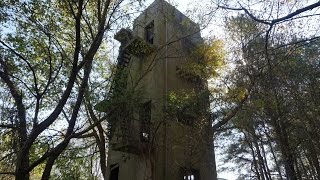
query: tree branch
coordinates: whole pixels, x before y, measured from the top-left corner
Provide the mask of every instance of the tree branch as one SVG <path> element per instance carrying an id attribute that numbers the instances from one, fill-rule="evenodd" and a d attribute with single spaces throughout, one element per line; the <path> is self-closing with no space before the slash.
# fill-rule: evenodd
<path id="1" fill-rule="evenodd" d="M 250 88 L 248 91 L 248 93 L 246 93 L 244 98 L 239 102 L 237 106 L 226 114 L 222 119 L 222 120 L 217 123 L 213 125 L 213 129 L 214 131 L 218 129 L 222 126 L 224 125 L 232 119 L 242 107 L 247 100 L 250 94 L 251 90 Z"/>
<path id="2" fill-rule="evenodd" d="M 271 23 L 274 24 L 278 23 L 285 20 L 289 19 L 304 12 L 309 11 L 315 8 L 320 6 L 320 1 L 318 1 L 318 2 L 305 7 L 297 10 L 296 11 L 285 16 L 277 19 L 272 20 Z"/>
<path id="3" fill-rule="evenodd" d="M 0 128 L 3 128 L 14 129 L 17 127 L 13 125 L 0 124 Z"/>
<path id="4" fill-rule="evenodd" d="M 0 172 L 0 175 L 10 175 L 15 176 L 15 173 L 13 172 Z"/>
<path id="5" fill-rule="evenodd" d="M 241 8 L 237 8 L 220 5 L 217 6 L 220 8 L 226 9 L 228 10 L 243 11 L 251 18 L 255 21 L 260 23 L 272 26 L 283 21 L 287 21 L 289 19 L 293 18 L 293 17 L 298 15 L 307 11 L 309 11 L 317 7 L 320 7 L 320 1 L 317 2 L 303 8 L 299 9 L 294 12 L 280 18 L 274 19 L 270 21 L 271 20 L 266 20 L 260 19 L 255 16 L 248 10 L 242 6 L 240 4 Z"/>
<path id="6" fill-rule="evenodd" d="M 38 92 L 38 87 L 36 74 L 34 69 L 28 60 L 19 53 L 4 42 L 1 40 L 0 39 L 0 43 L 7 48 L 12 52 L 23 61 L 27 64 L 28 68 L 31 70 L 33 77 L 33 79 L 35 87 L 34 87 L 36 92 Z"/>
<path id="7" fill-rule="evenodd" d="M 20 90 L 16 87 L 12 81 L 9 76 L 8 68 L 6 64 L 3 60 L 1 56 L 0 57 L 0 63 L 3 67 L 3 71 L 4 72 L 0 71 L 0 78 L 2 79 L 9 89 L 12 97 L 13 97 L 16 107 L 18 111 L 19 123 L 19 130 L 18 128 L 19 135 L 22 141 L 23 141 L 27 138 L 26 115 L 25 105 L 23 104 L 22 97 L 21 93 L 19 92 Z"/>
<path id="8" fill-rule="evenodd" d="M 82 8 L 78 8 L 78 11 L 75 18 L 76 19 L 75 28 L 75 32 L 76 36 L 75 41 L 75 51 L 74 49 L 72 68 L 68 83 L 67 82 L 67 87 L 59 101 L 58 104 L 52 113 L 43 121 L 36 127 L 38 128 L 34 128 L 31 134 L 29 139 L 30 143 L 30 147 L 32 143 L 36 138 L 37 136 L 53 123 L 60 114 L 63 108 L 69 97 L 75 82 L 77 73 L 80 69 L 77 68 L 78 63 L 79 59 L 79 55 L 81 48 L 81 24 Z"/>

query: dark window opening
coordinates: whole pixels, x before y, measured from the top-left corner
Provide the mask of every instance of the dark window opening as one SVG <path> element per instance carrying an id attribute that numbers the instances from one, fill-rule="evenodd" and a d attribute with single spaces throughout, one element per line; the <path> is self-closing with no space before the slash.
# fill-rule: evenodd
<path id="1" fill-rule="evenodd" d="M 118 180 L 119 170 L 119 165 L 117 164 L 113 164 L 112 166 L 111 164 L 110 171 L 111 169 L 110 173 L 109 180 Z"/>
<path id="2" fill-rule="evenodd" d="M 192 175 L 186 175 L 184 176 L 184 180 L 194 180 L 194 175 L 190 174 Z"/>
<path id="3" fill-rule="evenodd" d="M 182 168 L 181 169 L 181 179 L 184 180 L 200 180 L 200 175 L 199 170 L 192 169 Z"/>
<path id="4" fill-rule="evenodd" d="M 148 24 L 145 28 L 145 35 L 146 41 L 152 44 L 154 43 L 154 35 L 155 37 L 154 30 L 154 21 L 152 21 L 152 22 Z"/>
<path id="5" fill-rule="evenodd" d="M 148 142 L 150 138 L 150 132 L 151 114 L 151 101 L 148 101 L 141 106 L 139 114 L 140 118 L 140 139 L 145 142 Z"/>

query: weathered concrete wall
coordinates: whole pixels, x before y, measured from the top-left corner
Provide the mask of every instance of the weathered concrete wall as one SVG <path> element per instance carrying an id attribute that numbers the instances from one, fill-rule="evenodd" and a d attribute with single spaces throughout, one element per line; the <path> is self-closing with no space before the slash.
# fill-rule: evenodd
<path id="1" fill-rule="evenodd" d="M 172 91 L 189 91 L 193 89 L 198 92 L 199 88 L 196 85 L 185 80 L 177 75 L 177 68 L 179 68 L 189 60 L 190 52 L 190 48 L 197 44 L 202 42 L 199 26 L 193 22 L 172 6 L 162 0 L 155 0 L 134 22 L 133 35 L 138 36 L 145 39 L 145 28 L 150 22 L 154 21 L 154 32 L 155 34 L 153 46 L 157 49 L 150 55 L 143 57 L 132 57 L 129 67 L 128 87 L 140 92 L 141 98 L 139 103 L 143 102 L 152 101 L 152 117 L 151 136 L 153 148 L 146 152 L 136 155 L 113 150 L 109 150 L 108 165 L 119 163 L 119 180 L 141 180 L 145 179 L 162 180 L 177 180 L 182 178 L 180 172 L 183 167 L 199 170 L 201 180 L 215 180 L 215 165 L 213 164 L 214 152 L 213 145 L 210 141 L 208 129 L 200 129 L 185 125 L 176 120 L 167 118 L 164 111 L 166 107 L 168 93 Z M 138 128 L 138 121 L 139 117 L 136 113 L 132 121 L 136 121 L 134 127 Z"/>

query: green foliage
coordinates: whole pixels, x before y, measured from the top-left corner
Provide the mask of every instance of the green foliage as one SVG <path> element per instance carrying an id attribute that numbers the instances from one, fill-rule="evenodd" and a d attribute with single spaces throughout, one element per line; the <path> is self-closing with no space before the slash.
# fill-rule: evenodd
<path id="1" fill-rule="evenodd" d="M 13 170 L 15 166 L 14 165 L 14 161 L 16 157 L 14 154 L 14 150 L 13 150 L 16 145 L 16 138 L 14 134 L 14 131 L 8 131 L 0 130 L 0 151 L 2 152 L 0 158 L 1 159 L 0 164 L 0 171 L 5 172 L 9 172 Z M 10 177 L 9 175 L 8 177 Z"/>
<path id="2" fill-rule="evenodd" d="M 141 57 L 145 55 L 149 55 L 151 53 L 155 51 L 155 49 L 152 44 L 149 44 L 143 40 L 143 39 L 139 37 L 135 37 L 132 42 L 131 42 L 127 48 L 130 53 L 138 57 Z"/>
<path id="3" fill-rule="evenodd" d="M 68 149 L 64 151 L 60 158 L 59 158 L 55 164 L 52 175 L 50 179 L 57 180 L 85 180 L 89 179 L 92 180 L 96 180 L 100 179 L 95 169 L 98 168 L 96 163 L 98 159 L 98 154 L 94 153 L 95 149 L 94 145 L 90 142 L 81 142 L 77 142 L 78 145 L 70 145 Z"/>
<path id="4" fill-rule="evenodd" d="M 226 27 L 229 32 L 232 39 L 233 40 L 236 42 L 241 42 L 245 44 L 246 43 L 254 39 L 259 36 L 259 33 L 263 30 L 263 26 L 252 19 L 246 15 L 242 14 L 234 17 L 232 17 L 227 19 L 226 23 Z"/>
<path id="5" fill-rule="evenodd" d="M 314 79 L 319 70 L 315 58 L 319 52 L 313 49 L 319 46 L 319 42 L 303 43 L 299 47 L 291 46 L 286 46 L 282 48 L 275 48 L 269 47 L 267 59 L 263 40 L 262 42 L 258 36 L 243 48 L 243 63 L 238 65 L 236 69 L 237 72 L 235 78 L 240 78 L 235 82 L 235 87 L 228 92 L 232 96 L 237 93 L 239 98 L 245 90 L 243 85 L 248 81 L 254 83 L 247 103 L 232 121 L 232 126 L 234 126 L 239 136 L 234 138 L 234 142 L 230 143 L 227 153 L 229 153 L 228 160 L 233 159 L 239 166 L 243 167 L 243 163 L 256 163 L 254 171 L 256 177 L 268 176 L 268 172 L 262 168 L 271 168 L 278 173 L 277 178 L 281 174 L 287 173 L 280 170 L 283 167 L 293 166 L 298 170 L 304 171 L 300 168 L 310 168 L 314 165 L 304 162 L 296 164 L 292 163 L 298 159 L 305 158 L 303 151 L 309 152 L 315 158 L 317 153 L 313 152 L 311 147 L 318 149 L 317 143 L 311 143 L 313 137 L 309 134 L 315 134 L 319 132 L 318 126 L 314 126 L 320 120 L 316 117 L 318 113 L 318 105 L 313 103 L 313 98 L 318 96 L 311 87 L 320 87 L 319 81 Z M 277 43 L 272 46 L 280 46 L 286 42 Z M 291 44 L 295 44 L 299 40 L 293 39 Z M 307 115 L 313 116 L 312 120 L 305 116 Z M 315 127 L 310 129 L 310 123 Z M 259 164 L 259 161 L 265 161 L 264 163 Z M 308 177 L 307 173 L 301 176 Z M 273 159 L 268 159 L 269 155 Z M 269 165 L 274 162 L 274 166 Z M 309 146 L 304 143 L 308 142 Z"/>
<path id="6" fill-rule="evenodd" d="M 5 159 L 0 161 L 0 171 L 13 172 L 17 169 L 26 179 L 29 173 L 30 178 L 40 179 L 47 164 L 48 157 L 52 158 L 53 152 L 60 154 L 69 142 L 70 135 L 90 127 L 86 114 L 83 101 L 85 89 L 89 92 L 90 102 L 94 104 L 105 97 L 106 91 L 110 83 L 110 75 L 112 71 L 112 63 L 109 58 L 109 52 L 110 48 L 107 40 L 110 36 L 108 31 L 119 24 L 118 22 L 129 16 L 123 16 L 126 12 L 119 4 L 123 1 L 50 1 L 44 0 L 16 1 L 6 0 L 0 2 L 0 30 L 0 72 L 1 76 L 0 87 L 1 118 L 0 125 L 15 126 L 0 129 L 4 133 L 0 142 L 0 149 L 9 154 Z M 62 172 L 66 177 L 75 172 L 75 179 L 89 179 L 82 174 L 83 169 L 76 167 L 70 172 Z M 129 1 L 130 8 L 137 8 L 141 5 L 134 5 L 137 1 Z M 39 158 L 42 162 L 28 170 L 31 163 L 38 163 Z M 2 114 L 15 114 L 13 120 Z M 41 159 L 47 153 L 52 155 Z M 84 158 L 79 164 L 83 163 L 88 159 Z M 2 169 L 2 163 L 8 169 Z M 77 151 L 75 149 L 72 159 Z"/>
<path id="7" fill-rule="evenodd" d="M 200 45 L 193 51 L 187 63 L 184 64 L 179 70 L 179 75 L 187 79 L 194 80 L 200 79 L 201 80 L 207 80 L 211 78 L 213 78 L 219 75 L 219 70 L 220 70 L 224 67 L 225 63 L 226 54 L 224 50 L 224 45 L 222 40 L 211 40 Z"/>
<path id="8" fill-rule="evenodd" d="M 192 91 L 171 91 L 168 96 L 167 99 L 168 106 L 167 111 L 169 117 L 173 117 L 177 119 L 179 121 L 186 121 L 185 123 L 192 125 L 193 124 L 198 121 L 200 123 L 202 119 L 206 119 L 207 118 L 208 104 L 208 93 L 207 91 L 199 92 L 195 92 L 195 90 L 190 90 Z"/>

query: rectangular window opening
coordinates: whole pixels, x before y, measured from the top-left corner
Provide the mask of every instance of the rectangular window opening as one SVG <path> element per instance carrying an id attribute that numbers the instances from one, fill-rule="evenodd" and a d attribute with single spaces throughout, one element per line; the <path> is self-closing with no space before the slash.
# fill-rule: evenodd
<path id="1" fill-rule="evenodd" d="M 152 44 L 154 43 L 154 35 L 155 37 L 154 30 L 154 21 L 150 22 L 145 28 L 145 35 L 146 41 Z"/>
<path id="2" fill-rule="evenodd" d="M 110 170 L 112 171 L 110 171 L 109 180 L 118 180 L 119 170 L 119 165 L 118 164 L 114 164 L 110 166 Z"/>
<path id="3" fill-rule="evenodd" d="M 192 175 L 186 175 L 185 177 L 184 175 L 184 180 L 195 180 L 194 177 L 196 176 Z"/>
<path id="4" fill-rule="evenodd" d="M 141 106 L 139 114 L 140 118 L 140 137 L 141 141 L 146 142 L 148 142 L 150 138 L 150 132 L 151 114 L 151 101 L 148 101 Z"/>
<path id="5" fill-rule="evenodd" d="M 180 171 L 181 169 L 182 180 L 200 180 L 200 175 L 199 170 L 193 169 L 181 168 Z"/>

